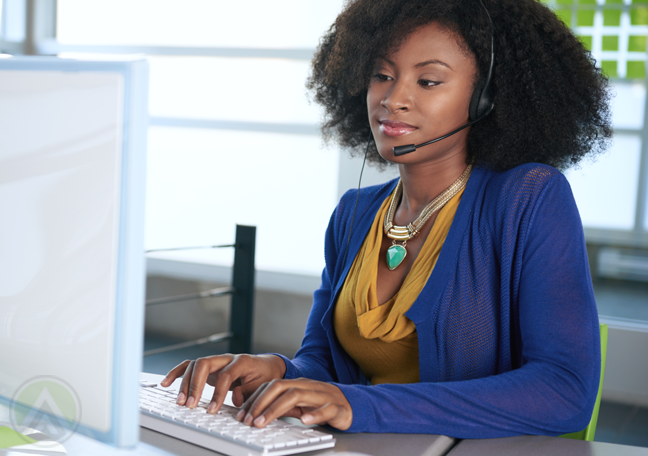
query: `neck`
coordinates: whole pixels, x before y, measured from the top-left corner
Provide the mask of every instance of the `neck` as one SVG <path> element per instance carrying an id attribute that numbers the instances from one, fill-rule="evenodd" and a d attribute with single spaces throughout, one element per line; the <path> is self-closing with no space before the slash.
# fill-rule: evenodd
<path id="1" fill-rule="evenodd" d="M 463 172 L 467 168 L 465 153 L 456 155 L 444 157 L 434 162 L 418 163 L 414 165 L 398 165 L 403 188 L 403 194 L 399 210 L 405 218 L 411 218 L 412 215 L 417 216 L 427 204 L 449 187 Z"/>

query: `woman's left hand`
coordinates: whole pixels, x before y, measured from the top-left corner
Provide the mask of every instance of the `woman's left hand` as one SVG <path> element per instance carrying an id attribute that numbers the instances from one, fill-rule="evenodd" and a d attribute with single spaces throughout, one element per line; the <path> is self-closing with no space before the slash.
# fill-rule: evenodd
<path id="1" fill-rule="evenodd" d="M 284 416 L 298 418 L 305 424 L 327 424 L 337 429 L 346 430 L 351 426 L 353 415 L 350 404 L 340 389 L 336 386 L 328 383 L 301 378 L 290 380 L 275 380 L 261 385 L 256 391 L 243 405 L 237 419 L 249 425 L 262 428 L 277 418 Z"/>

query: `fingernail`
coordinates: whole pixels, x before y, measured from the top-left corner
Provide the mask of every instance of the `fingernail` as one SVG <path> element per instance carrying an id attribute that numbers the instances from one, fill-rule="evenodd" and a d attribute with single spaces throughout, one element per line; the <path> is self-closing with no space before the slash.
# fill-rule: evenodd
<path id="1" fill-rule="evenodd" d="M 216 404 L 215 402 L 211 402 L 208 407 L 207 412 L 212 414 L 215 413 L 216 408 Z"/>
<path id="2" fill-rule="evenodd" d="M 183 392 L 180 392 L 177 399 L 177 404 L 182 405 L 184 404 L 186 396 L 185 395 Z"/>
<path id="3" fill-rule="evenodd" d="M 242 408 L 238 413 L 236 417 L 237 420 L 240 421 L 242 420 L 245 413 L 245 412 Z"/>
<path id="4" fill-rule="evenodd" d="M 313 420 L 313 416 L 309 414 L 308 414 L 301 416 L 301 420 L 303 424 L 310 424 Z"/>
<path id="5" fill-rule="evenodd" d="M 253 421 L 253 418 L 251 414 L 248 414 L 245 418 L 244 424 L 245 423 L 247 425 L 251 425 Z"/>
<path id="6" fill-rule="evenodd" d="M 254 422 L 254 424 L 258 426 L 262 426 L 265 422 L 266 420 L 264 416 L 262 415 L 261 414 Z"/>
<path id="7" fill-rule="evenodd" d="M 190 396 L 187 401 L 186 405 L 188 408 L 192 408 L 195 402 L 195 398 L 192 396 Z"/>

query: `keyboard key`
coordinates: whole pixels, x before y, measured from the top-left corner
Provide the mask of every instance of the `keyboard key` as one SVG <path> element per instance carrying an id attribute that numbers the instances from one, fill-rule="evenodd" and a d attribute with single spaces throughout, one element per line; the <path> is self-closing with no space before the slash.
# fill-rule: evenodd
<path id="1" fill-rule="evenodd" d="M 305 435 L 299 430 L 288 430 L 282 437 L 288 441 L 293 441 L 297 444 L 302 445 L 308 444 L 310 439 L 308 438 L 309 434 Z M 318 437 L 316 441 L 320 441 Z"/>
<path id="2" fill-rule="evenodd" d="M 213 435 L 215 443 L 220 439 L 226 440 L 231 444 L 239 445 L 251 454 L 259 454 L 276 450 L 290 454 L 308 451 L 311 445 L 321 445 L 324 440 L 328 440 L 331 448 L 335 441 L 331 435 L 278 420 L 261 429 L 248 426 L 234 419 L 240 409 L 225 405 L 215 414 L 209 414 L 206 409 L 210 402 L 206 400 L 201 400 L 196 408 L 192 409 L 177 404 L 177 392 L 169 390 L 161 390 L 157 388 L 141 388 L 140 393 L 140 410 L 175 421 Z M 211 448 L 219 451 L 218 443 Z"/>

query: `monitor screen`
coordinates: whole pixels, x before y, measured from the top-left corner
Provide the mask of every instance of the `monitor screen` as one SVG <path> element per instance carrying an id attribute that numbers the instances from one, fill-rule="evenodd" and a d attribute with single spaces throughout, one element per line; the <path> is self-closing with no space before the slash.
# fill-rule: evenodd
<path id="1" fill-rule="evenodd" d="M 138 431 L 137 390 L 142 348 L 145 268 L 143 256 L 147 62 L 143 61 L 83 61 L 53 58 L 0 59 L 0 281 L 0 399 L 10 410 L 10 426 L 38 429 L 60 442 L 76 431 L 119 446 L 135 445 Z"/>

